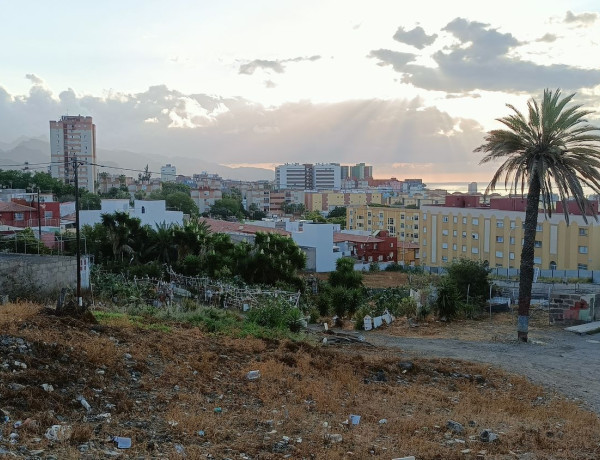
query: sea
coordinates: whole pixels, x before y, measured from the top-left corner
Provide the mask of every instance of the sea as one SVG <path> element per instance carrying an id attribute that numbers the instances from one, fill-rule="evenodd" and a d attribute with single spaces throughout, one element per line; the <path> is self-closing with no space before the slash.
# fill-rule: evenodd
<path id="1" fill-rule="evenodd" d="M 468 187 L 470 182 L 445 182 L 441 183 L 431 182 L 433 183 L 427 182 L 426 184 L 426 188 L 431 190 L 435 189 L 439 189 L 446 190 L 450 193 L 458 192 L 467 193 L 468 191 Z M 488 183 L 486 182 L 477 182 L 477 192 L 484 193 L 487 187 Z M 508 194 L 508 191 L 504 191 L 504 187 L 497 189 L 496 191 L 501 194 Z"/>

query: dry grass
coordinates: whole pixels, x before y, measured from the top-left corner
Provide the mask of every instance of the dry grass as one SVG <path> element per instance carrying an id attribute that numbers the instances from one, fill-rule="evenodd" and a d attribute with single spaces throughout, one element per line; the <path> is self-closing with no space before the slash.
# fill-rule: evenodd
<path id="1" fill-rule="evenodd" d="M 125 453 L 131 457 L 181 458 L 174 445 L 182 445 L 188 458 L 241 458 L 242 453 L 251 458 L 281 458 L 288 453 L 292 458 L 390 458 L 414 455 L 419 459 L 469 459 L 485 449 L 484 459 L 516 458 L 523 453 L 534 453 L 537 459 L 575 458 L 592 460 L 600 457 L 600 422 L 597 416 L 520 378 L 487 366 L 445 359 L 413 360 L 414 368 L 404 373 L 397 363 L 403 359 L 401 352 L 362 346 L 330 348 L 312 344 L 206 336 L 196 329 L 174 327 L 170 333 L 125 327 L 97 326 L 44 314 L 37 306 L 10 305 L 0 310 L 1 336 L 23 338 L 28 345 L 28 350 L 8 349 L 2 360 L 26 362 L 27 369 L 0 370 L 1 408 L 9 412 L 12 420 L 36 419 L 37 424 L 20 432 L 20 444 L 59 458 L 78 458 L 77 445 L 92 441 L 90 458 L 105 457 L 101 450 L 114 448 L 110 436 L 132 437 L 133 447 Z M 74 433 L 69 443 L 50 445 L 42 435 L 51 424 L 71 424 Z M 500 434 L 500 441 L 488 445 L 476 439 L 484 427 Z M 445 425 L 450 418 L 465 425 L 464 435 L 450 434 Z M 351 413 L 361 415 L 360 425 L 351 427 L 343 423 Z M 248 370 L 260 370 L 262 376 L 256 382 L 245 379 Z M 76 396 L 83 395 L 94 409 L 87 414 Z M 47 394 L 40 386 L 43 382 L 53 384 L 55 391 Z M 329 434 L 342 434 L 341 444 L 327 439 Z M 26 385 L 21 391 L 8 389 L 11 382 Z M 9 436 L 9 425 L 2 425 L 2 435 Z M 110 418 L 98 418 L 98 414 L 110 412 Z"/>

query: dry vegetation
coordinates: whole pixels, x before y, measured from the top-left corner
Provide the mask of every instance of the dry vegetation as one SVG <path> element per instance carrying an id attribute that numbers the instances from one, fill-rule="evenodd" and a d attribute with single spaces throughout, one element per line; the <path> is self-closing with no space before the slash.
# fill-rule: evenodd
<path id="1" fill-rule="evenodd" d="M 117 452 L 112 436 L 131 437 L 132 448 L 118 451 L 125 458 L 242 458 L 392 458 L 413 455 L 418 459 L 558 459 L 595 459 L 600 457 L 600 422 L 597 416 L 522 379 L 485 366 L 449 360 L 413 360 L 410 367 L 401 352 L 358 345 L 335 347 L 299 342 L 231 338 L 207 335 L 195 328 L 172 325 L 170 331 L 149 330 L 120 319 L 98 325 L 53 315 L 32 304 L 14 304 L 0 307 L 0 341 L 4 341 L 0 371 L 0 408 L 10 416 L 10 422 L 2 425 L 0 448 L 26 458 L 36 451 L 39 458 L 107 458 Z M 46 429 L 55 424 L 72 426 L 71 439 L 52 443 L 45 438 Z M 499 435 L 498 442 L 482 443 L 478 434 L 487 427 Z M 464 425 L 465 434 L 453 434 L 445 427 L 450 418 Z M 351 427 L 343 423 L 351 413 L 361 415 L 360 425 Z M 260 370 L 261 377 L 254 382 L 245 378 L 249 370 Z M 77 398 L 82 394 L 92 407 L 88 413 Z M 15 445 L 7 442 L 11 431 L 20 435 Z M 13 422 L 29 420 L 22 428 L 14 429 Z M 45 392 L 41 384 L 51 384 L 55 391 Z"/>

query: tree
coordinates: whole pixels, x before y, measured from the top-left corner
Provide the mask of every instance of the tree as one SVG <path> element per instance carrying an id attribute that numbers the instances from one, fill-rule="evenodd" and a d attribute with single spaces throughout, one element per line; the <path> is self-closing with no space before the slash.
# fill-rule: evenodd
<path id="1" fill-rule="evenodd" d="M 582 185 L 586 186 L 600 194 L 600 136 L 591 133 L 599 129 L 587 123 L 585 117 L 593 112 L 581 109 L 581 105 L 569 105 L 575 94 L 561 98 L 561 91 L 545 89 L 541 103 L 532 99 L 528 103 L 528 117 L 511 105 L 507 106 L 515 113 L 497 120 L 509 129 L 492 130 L 486 135 L 485 142 L 474 151 L 486 153 L 480 163 L 486 163 L 498 160 L 504 161 L 492 178 L 485 193 L 495 190 L 497 183 L 503 177 L 506 186 L 510 183 L 511 192 L 517 193 L 520 187 L 521 194 L 528 189 L 524 230 L 524 239 L 521 256 L 519 291 L 518 339 L 527 342 L 530 299 L 533 281 L 534 247 L 539 210 L 540 198 L 545 215 L 551 216 L 554 206 L 553 197 L 556 192 L 563 204 L 565 219 L 569 224 L 567 200 L 572 196 L 587 223 L 587 212 L 597 218 L 595 211 L 586 201 Z"/>
<path id="2" fill-rule="evenodd" d="M 346 207 L 342 206 L 337 206 L 332 210 L 328 213 L 327 218 L 332 218 L 341 217 L 345 218 L 346 216 Z"/>

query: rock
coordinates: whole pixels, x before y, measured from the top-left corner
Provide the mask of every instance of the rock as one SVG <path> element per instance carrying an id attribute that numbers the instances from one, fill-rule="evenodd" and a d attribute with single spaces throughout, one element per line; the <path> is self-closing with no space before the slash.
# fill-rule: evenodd
<path id="1" fill-rule="evenodd" d="M 485 378 L 481 375 L 477 375 L 479 374 L 473 376 L 473 377 L 476 382 L 480 384 L 485 383 Z"/>
<path id="2" fill-rule="evenodd" d="M 387 423 L 387 419 L 383 418 L 384 419 L 380 419 L 378 423 L 381 425 L 385 424 Z"/>
<path id="3" fill-rule="evenodd" d="M 26 388 L 25 387 L 25 386 L 21 384 L 15 383 L 10 383 L 8 386 L 9 389 L 13 391 L 20 391 Z"/>
<path id="4" fill-rule="evenodd" d="M 402 361 L 398 363 L 398 367 L 404 372 L 406 372 L 410 371 L 414 369 L 414 366 L 413 362 L 409 361 Z"/>
<path id="5" fill-rule="evenodd" d="M 338 443 L 343 441 L 343 438 L 341 434 L 327 434 L 326 436 L 325 434 L 325 439 L 329 441 L 334 443 Z"/>
<path id="6" fill-rule="evenodd" d="M 481 432 L 479 437 L 482 442 L 491 442 L 495 441 L 499 439 L 499 436 L 495 433 L 488 429 L 486 429 Z"/>
<path id="7" fill-rule="evenodd" d="M 124 358 L 130 360 L 128 359 L 132 359 L 132 355 L 128 353 L 126 353 L 122 356 L 124 356 Z"/>
<path id="8" fill-rule="evenodd" d="M 45 436 L 48 440 L 58 442 L 64 441 L 70 439 L 72 432 L 72 427 L 68 425 L 53 425 L 46 431 Z"/>
<path id="9" fill-rule="evenodd" d="M 177 453 L 181 455 L 185 455 L 185 449 L 183 445 L 179 444 L 175 444 L 174 446 Z"/>
<path id="10" fill-rule="evenodd" d="M 448 420 L 446 427 L 455 433 L 460 434 L 464 433 L 464 426 L 461 424 L 457 422 L 452 420 Z"/>
<path id="11" fill-rule="evenodd" d="M 45 390 L 43 391 L 49 392 L 53 392 L 54 390 L 53 386 L 45 383 L 40 386 Z"/>
<path id="12" fill-rule="evenodd" d="M 77 400 L 80 401 L 81 405 L 89 412 L 93 409 L 92 408 L 84 397 L 80 395 L 80 396 L 77 397 Z"/>

